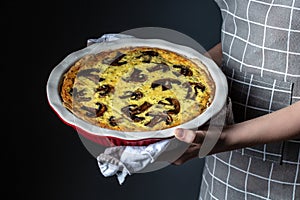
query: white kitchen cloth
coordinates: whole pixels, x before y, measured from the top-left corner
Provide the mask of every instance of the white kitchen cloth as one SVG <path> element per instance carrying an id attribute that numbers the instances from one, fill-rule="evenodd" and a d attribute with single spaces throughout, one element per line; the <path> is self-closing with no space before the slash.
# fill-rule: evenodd
<path id="1" fill-rule="evenodd" d="M 134 36 L 123 34 L 116 33 L 114 34 L 115 33 L 111 33 L 109 34 L 105 34 L 100 37 L 101 38 L 92 39 L 88 39 L 87 42 L 87 46 L 88 46 L 94 43 L 99 43 L 108 41 L 112 41 L 124 38 L 134 38 Z"/>
<path id="2" fill-rule="evenodd" d="M 109 147 L 102 153 L 97 157 L 98 165 L 102 174 L 106 177 L 116 175 L 120 185 L 124 182 L 127 175 L 132 175 L 132 174 L 140 171 L 156 160 L 161 153 L 165 151 L 168 146 L 169 146 L 171 139 L 165 139 L 149 145 L 147 146 L 123 146 Z"/>

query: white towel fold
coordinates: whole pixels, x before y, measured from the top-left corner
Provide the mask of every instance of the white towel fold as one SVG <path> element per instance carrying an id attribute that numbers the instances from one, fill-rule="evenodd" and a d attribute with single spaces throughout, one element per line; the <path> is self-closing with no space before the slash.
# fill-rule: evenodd
<path id="1" fill-rule="evenodd" d="M 102 153 L 97 157 L 98 165 L 102 174 L 106 177 L 116 175 L 120 185 L 124 182 L 127 175 L 131 175 L 142 170 L 157 159 L 159 155 L 166 150 L 170 143 L 170 139 L 166 139 L 146 146 L 123 146 L 109 147 Z"/>

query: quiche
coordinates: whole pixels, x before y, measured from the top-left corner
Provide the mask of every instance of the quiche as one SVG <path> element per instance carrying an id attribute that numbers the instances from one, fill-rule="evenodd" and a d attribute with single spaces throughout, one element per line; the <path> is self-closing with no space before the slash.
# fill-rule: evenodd
<path id="1" fill-rule="evenodd" d="M 70 66 L 63 76 L 60 91 L 60 95 L 64 106 L 77 117 L 91 124 L 104 128 L 121 131 L 147 131 L 160 130 L 176 126 L 191 120 L 200 115 L 210 106 L 214 97 L 215 85 L 213 80 L 205 65 L 200 61 L 195 61 L 175 52 L 161 48 L 142 46 L 138 47 L 124 47 L 112 50 L 108 50 L 95 54 L 90 54 L 80 58 Z"/>

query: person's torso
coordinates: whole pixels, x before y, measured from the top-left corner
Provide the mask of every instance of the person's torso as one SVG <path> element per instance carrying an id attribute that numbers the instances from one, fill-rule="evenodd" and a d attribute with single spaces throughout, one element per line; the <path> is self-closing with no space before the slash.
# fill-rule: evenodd
<path id="1" fill-rule="evenodd" d="M 223 66 L 224 72 L 228 79 L 229 95 L 232 99 L 234 116 L 236 122 L 242 121 L 257 117 L 280 109 L 300 100 L 300 0 L 216 0 L 221 10 L 223 20 L 221 38 L 223 54 Z M 300 140 L 293 140 L 291 141 L 281 142 L 272 144 L 255 146 L 255 147 L 241 149 L 242 153 L 268 160 L 280 162 L 291 161 L 296 161 L 293 150 L 295 146 L 300 146 Z"/>

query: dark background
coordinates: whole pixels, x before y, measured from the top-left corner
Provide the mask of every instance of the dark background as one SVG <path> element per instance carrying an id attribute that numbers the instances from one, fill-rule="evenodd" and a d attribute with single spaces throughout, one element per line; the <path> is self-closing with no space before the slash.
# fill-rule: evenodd
<path id="1" fill-rule="evenodd" d="M 123 0 L 105 1 L 64 0 L 60 1 L 39 1 L 26 10 L 19 4 L 12 2 L 8 8 L 15 11 L 20 11 L 19 16 L 21 23 L 18 27 L 8 20 L 7 24 L 11 33 L 10 39 L 17 41 L 19 56 L 26 55 L 26 62 L 19 62 L 18 69 L 25 69 L 18 95 L 22 95 L 23 103 L 16 108 L 18 113 L 22 107 L 22 120 L 22 130 L 16 133 L 17 148 L 15 148 L 16 183 L 16 192 L 19 199 L 83 200 L 81 199 L 94 200 L 141 199 L 145 200 L 152 199 L 194 200 L 198 198 L 203 163 L 203 159 L 195 159 L 180 166 L 171 165 L 162 169 L 152 172 L 128 176 L 121 187 L 117 181 L 116 177 L 103 177 L 99 170 L 96 160 L 85 148 L 75 130 L 63 123 L 48 105 L 46 94 L 46 85 L 48 77 L 52 69 L 69 54 L 85 47 L 88 38 L 97 38 L 106 33 L 116 33 L 139 27 L 161 27 L 175 30 L 187 35 L 197 41 L 207 50 L 220 41 L 221 16 L 218 8 L 213 0 L 195 0 L 187 1 L 177 0 L 127 1 Z"/>

